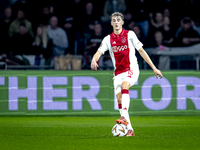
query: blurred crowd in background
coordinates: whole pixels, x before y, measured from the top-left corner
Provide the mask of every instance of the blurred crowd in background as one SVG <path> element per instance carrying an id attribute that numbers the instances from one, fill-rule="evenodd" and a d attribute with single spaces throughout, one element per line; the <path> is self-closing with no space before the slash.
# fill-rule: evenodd
<path id="1" fill-rule="evenodd" d="M 140 41 L 144 44 L 144 48 L 164 46 L 171 47 L 185 47 L 200 43 L 200 32 L 199 28 L 200 22 L 200 17 L 199 0 L 0 0 L 0 61 L 5 62 L 9 65 L 48 65 L 53 66 L 56 70 L 56 63 L 62 60 L 66 60 L 75 62 L 71 68 L 82 69 L 89 69 L 91 58 L 98 48 L 101 42 L 106 35 L 112 33 L 112 27 L 110 24 L 110 15 L 114 12 L 118 11 L 124 14 L 125 20 L 124 29 L 133 30 Z M 99 64 L 104 69 L 112 68 L 111 60 L 107 52 Z M 28 56 L 34 56 L 32 63 Z M 69 69 L 69 66 L 65 66 L 65 69 Z M 79 63 L 75 63 L 80 59 Z M 156 63 L 156 56 L 154 60 Z"/>

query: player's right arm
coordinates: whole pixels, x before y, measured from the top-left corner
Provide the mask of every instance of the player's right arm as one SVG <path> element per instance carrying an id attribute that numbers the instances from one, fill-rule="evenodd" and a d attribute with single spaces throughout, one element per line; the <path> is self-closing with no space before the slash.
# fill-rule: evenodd
<path id="1" fill-rule="evenodd" d="M 94 55 L 92 59 L 91 65 L 91 69 L 95 71 L 97 70 L 98 64 L 97 63 L 102 54 L 106 53 L 104 52 L 108 50 L 108 43 L 107 45 L 109 37 L 110 36 L 106 36 L 103 40 L 100 46 L 97 51 Z"/>
<path id="2" fill-rule="evenodd" d="M 97 62 L 101 56 L 102 54 L 102 52 L 101 51 L 97 51 L 94 55 L 92 59 L 91 65 L 91 69 L 95 71 L 96 71 L 98 66 Z"/>

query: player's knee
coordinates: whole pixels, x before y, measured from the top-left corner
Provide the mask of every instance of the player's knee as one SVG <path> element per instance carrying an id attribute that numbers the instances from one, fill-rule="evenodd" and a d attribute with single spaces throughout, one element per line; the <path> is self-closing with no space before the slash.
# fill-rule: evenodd
<path id="1" fill-rule="evenodd" d="M 128 82 L 124 82 L 121 84 L 121 88 L 122 90 L 125 89 L 129 89 L 130 87 L 130 83 Z"/>

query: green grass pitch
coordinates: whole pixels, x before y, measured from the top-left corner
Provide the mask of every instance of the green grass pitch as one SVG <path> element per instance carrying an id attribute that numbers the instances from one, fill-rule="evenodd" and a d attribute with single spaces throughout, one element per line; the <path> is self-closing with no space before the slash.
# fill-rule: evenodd
<path id="1" fill-rule="evenodd" d="M 131 117 L 132 124 L 134 128 L 136 136 L 134 137 L 113 137 L 111 131 L 111 130 L 115 123 L 115 121 L 119 117 L 0 117 L 0 150 L 164 150 L 162 149 L 171 150 L 196 150 L 200 149 L 200 117 L 180 117 L 176 116 L 172 117 L 165 116 L 161 117 Z"/>

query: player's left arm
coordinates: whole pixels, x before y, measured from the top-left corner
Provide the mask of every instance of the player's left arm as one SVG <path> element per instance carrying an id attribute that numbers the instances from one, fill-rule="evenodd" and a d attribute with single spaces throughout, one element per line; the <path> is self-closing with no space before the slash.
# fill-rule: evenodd
<path id="1" fill-rule="evenodd" d="M 157 69 L 151 60 L 149 56 L 143 48 L 142 46 L 138 51 L 143 59 L 148 63 L 153 70 L 155 74 L 157 79 L 158 79 L 159 76 L 160 78 L 160 80 L 163 76 L 160 70 Z"/>

